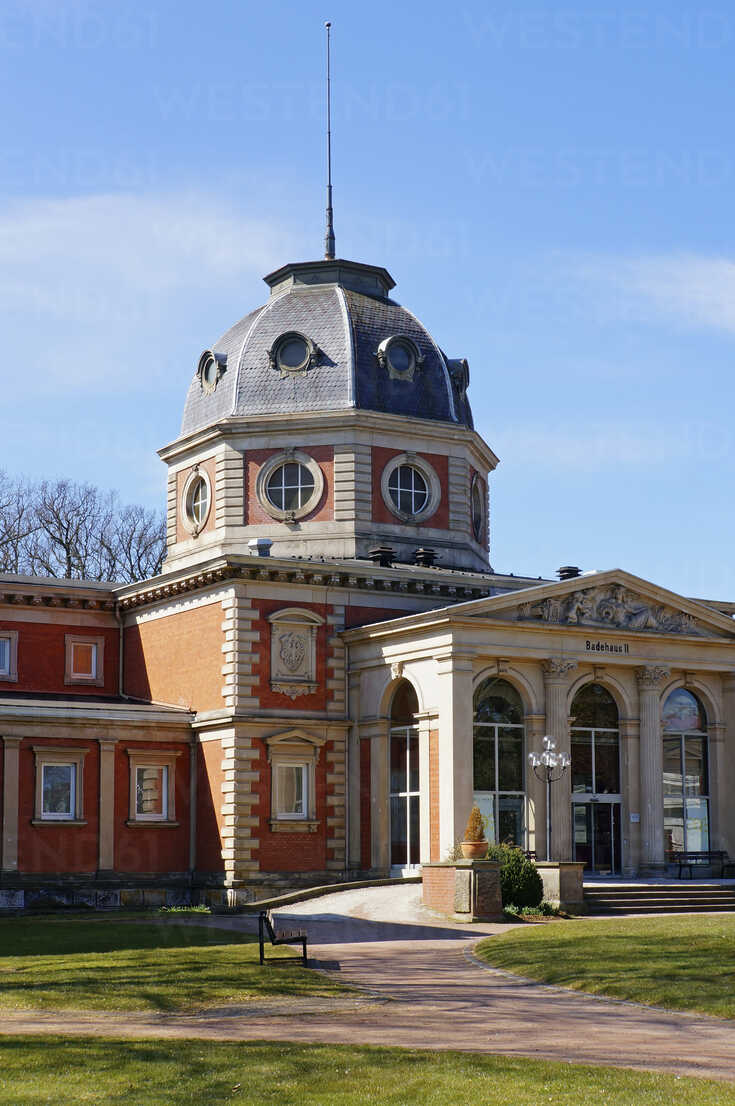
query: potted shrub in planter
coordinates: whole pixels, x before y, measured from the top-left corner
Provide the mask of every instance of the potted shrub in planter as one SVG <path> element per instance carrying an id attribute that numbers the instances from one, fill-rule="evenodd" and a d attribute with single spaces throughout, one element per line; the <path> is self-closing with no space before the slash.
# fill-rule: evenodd
<path id="1" fill-rule="evenodd" d="M 463 841 L 460 843 L 463 857 L 467 859 L 482 859 L 486 856 L 488 845 L 485 835 L 483 820 L 479 809 L 475 804 L 470 814 L 466 828 Z"/>

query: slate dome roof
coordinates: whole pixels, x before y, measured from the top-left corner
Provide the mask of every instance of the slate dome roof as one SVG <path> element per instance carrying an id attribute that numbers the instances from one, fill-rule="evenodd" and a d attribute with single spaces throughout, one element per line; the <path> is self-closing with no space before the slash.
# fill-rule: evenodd
<path id="1" fill-rule="evenodd" d="M 284 413 L 364 409 L 473 426 L 466 390 L 469 374 L 466 360 L 448 360 L 425 327 L 411 313 L 388 296 L 395 283 L 386 269 L 340 260 L 288 264 L 264 278 L 272 289 L 268 302 L 240 320 L 210 348 L 218 371 L 202 379 L 204 356 L 190 386 L 184 411 L 181 434 L 188 434 L 229 418 Z M 301 371 L 283 372 L 273 357 L 279 338 L 292 332 L 304 336 L 313 352 L 309 366 Z M 417 355 L 413 378 L 392 372 L 380 350 L 390 338 L 404 338 Z"/>

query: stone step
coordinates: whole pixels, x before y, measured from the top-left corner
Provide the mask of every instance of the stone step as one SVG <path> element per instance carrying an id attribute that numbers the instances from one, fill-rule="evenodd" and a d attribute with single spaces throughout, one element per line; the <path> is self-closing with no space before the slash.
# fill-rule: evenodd
<path id="1" fill-rule="evenodd" d="M 735 885 L 701 884 L 694 886 L 678 882 L 674 884 L 633 884 L 616 886 L 596 887 L 588 885 L 584 888 L 585 902 L 589 912 L 620 915 L 629 914 L 708 912 L 735 911 Z"/>

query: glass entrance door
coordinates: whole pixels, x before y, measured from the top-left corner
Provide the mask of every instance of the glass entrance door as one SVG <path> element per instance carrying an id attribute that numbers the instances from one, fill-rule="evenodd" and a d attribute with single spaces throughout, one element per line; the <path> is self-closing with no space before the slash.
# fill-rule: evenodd
<path id="1" fill-rule="evenodd" d="M 390 730 L 390 812 L 391 834 L 391 866 L 395 869 L 417 866 L 420 859 L 418 730 L 414 727 L 395 727 Z"/>
<path id="2" fill-rule="evenodd" d="M 586 870 L 602 875 L 615 875 L 620 873 L 620 804 L 616 802 L 601 802 L 573 803 L 573 822 L 574 860 L 583 862 Z"/>

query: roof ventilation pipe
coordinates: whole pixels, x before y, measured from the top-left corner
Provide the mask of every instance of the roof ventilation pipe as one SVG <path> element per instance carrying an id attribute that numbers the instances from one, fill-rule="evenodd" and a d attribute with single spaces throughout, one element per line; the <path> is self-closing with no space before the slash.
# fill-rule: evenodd
<path id="1" fill-rule="evenodd" d="M 385 546 L 380 546 L 373 549 L 369 550 L 368 556 L 371 561 L 383 567 L 390 567 L 393 563 L 396 556 L 396 552 L 393 548 Z"/>
<path id="2" fill-rule="evenodd" d="M 423 547 L 416 550 L 414 556 L 415 563 L 423 567 L 433 567 L 436 557 L 436 553 L 434 549 L 429 547 Z"/>
<path id="3" fill-rule="evenodd" d="M 577 578 L 582 575 L 580 567 L 567 565 L 559 568 L 557 572 L 557 575 L 560 581 L 563 581 Z"/>
<path id="4" fill-rule="evenodd" d="M 248 541 L 248 547 L 251 555 L 262 557 L 269 557 L 272 545 L 272 540 L 268 538 L 263 537 L 259 538 L 253 538 Z"/>

